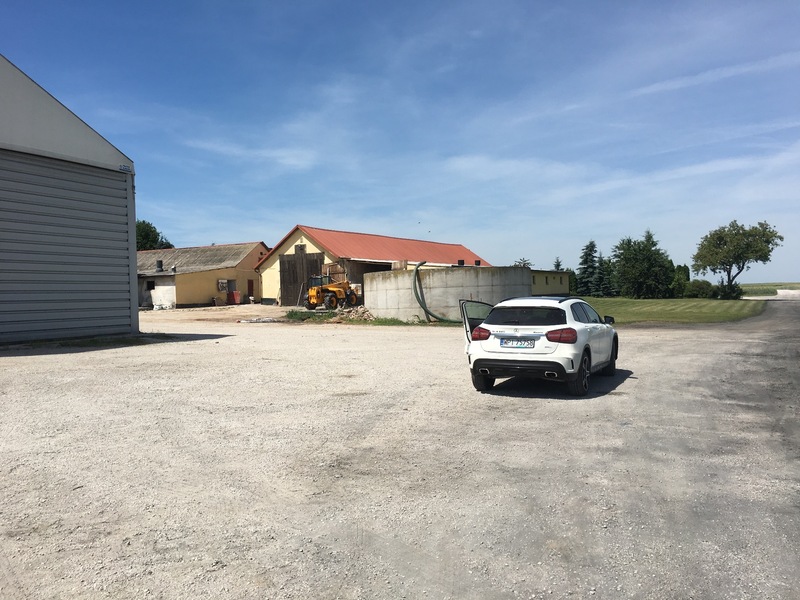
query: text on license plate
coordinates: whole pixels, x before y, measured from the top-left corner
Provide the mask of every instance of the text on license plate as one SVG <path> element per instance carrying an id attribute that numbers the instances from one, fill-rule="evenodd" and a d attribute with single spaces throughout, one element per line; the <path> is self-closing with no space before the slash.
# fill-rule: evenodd
<path id="1" fill-rule="evenodd" d="M 533 348 L 535 344 L 535 340 L 528 338 L 500 338 L 500 346 L 504 348 Z"/>

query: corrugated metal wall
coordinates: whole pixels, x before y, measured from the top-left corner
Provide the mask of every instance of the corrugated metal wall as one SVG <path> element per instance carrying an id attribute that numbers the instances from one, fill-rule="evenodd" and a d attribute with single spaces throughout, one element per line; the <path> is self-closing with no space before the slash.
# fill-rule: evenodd
<path id="1" fill-rule="evenodd" d="M 134 235 L 132 175 L 124 173 L 0 149 L 0 342 L 36 340 L 133 332 L 138 328 L 135 299 L 135 252 L 130 249 L 129 238 Z"/>

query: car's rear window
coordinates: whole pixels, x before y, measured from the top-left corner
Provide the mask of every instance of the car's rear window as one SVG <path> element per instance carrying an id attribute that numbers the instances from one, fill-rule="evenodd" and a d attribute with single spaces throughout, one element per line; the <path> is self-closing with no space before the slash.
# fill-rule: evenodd
<path id="1" fill-rule="evenodd" d="M 559 325 L 566 324 L 566 315 L 563 309 L 551 307 L 495 307 L 489 314 L 485 320 L 485 324 L 502 325 L 541 326 Z"/>

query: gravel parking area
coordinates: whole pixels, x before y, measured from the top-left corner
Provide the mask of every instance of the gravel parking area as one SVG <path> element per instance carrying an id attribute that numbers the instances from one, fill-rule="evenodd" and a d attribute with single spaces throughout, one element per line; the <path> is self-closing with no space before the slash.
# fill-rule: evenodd
<path id="1" fill-rule="evenodd" d="M 625 327 L 620 330 L 621 349 L 616 378 L 595 377 L 588 397 L 575 399 L 556 383 L 508 380 L 484 395 L 473 391 L 466 364 L 463 333 L 458 327 L 383 327 L 337 324 L 244 323 L 251 318 L 281 317 L 281 308 L 252 306 L 142 313 L 141 328 L 148 343 L 137 345 L 4 347 L 0 353 L 0 599 L 129 598 L 511 599 L 516 598 L 797 598 L 800 588 L 800 455 L 798 368 L 800 361 L 800 301 L 771 301 L 764 315 L 738 324 L 684 327 Z"/>

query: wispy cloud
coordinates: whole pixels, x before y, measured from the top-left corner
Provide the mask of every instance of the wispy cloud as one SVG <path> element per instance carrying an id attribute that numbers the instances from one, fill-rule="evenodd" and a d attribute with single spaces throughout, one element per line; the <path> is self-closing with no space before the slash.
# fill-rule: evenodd
<path id="1" fill-rule="evenodd" d="M 307 170 L 313 168 L 318 163 L 316 151 L 310 149 L 285 147 L 279 148 L 267 148 L 249 147 L 232 142 L 216 139 L 190 139 L 183 142 L 187 147 L 208 152 L 231 159 L 242 160 L 250 162 L 267 162 L 293 170 Z"/>
<path id="2" fill-rule="evenodd" d="M 686 88 L 714 83 L 727 79 L 781 69 L 795 67 L 800 65 L 800 50 L 779 55 L 760 60 L 710 70 L 694 75 L 669 79 L 633 90 L 630 95 L 637 96 L 673 91 Z"/>
<path id="3" fill-rule="evenodd" d="M 520 159 L 499 158 L 485 155 L 459 155 L 445 159 L 442 165 L 445 172 L 456 174 L 465 181 L 492 181 L 523 180 L 532 182 L 536 181 L 540 186 L 544 184 L 551 185 L 555 183 L 572 181 L 585 178 L 591 169 L 581 165 L 563 163 L 534 158 Z"/>

